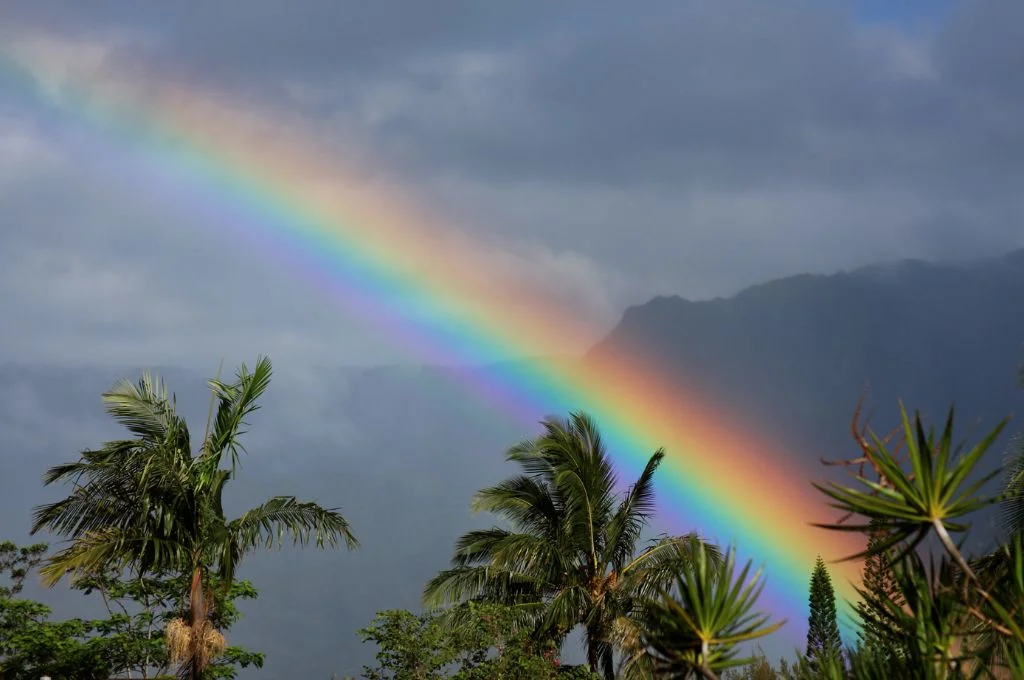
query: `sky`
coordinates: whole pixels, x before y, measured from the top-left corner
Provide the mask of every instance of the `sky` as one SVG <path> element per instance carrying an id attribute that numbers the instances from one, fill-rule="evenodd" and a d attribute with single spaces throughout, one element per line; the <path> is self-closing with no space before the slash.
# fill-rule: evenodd
<path id="1" fill-rule="evenodd" d="M 377 187 L 411 199 L 429 215 L 494 248 L 506 280 L 523 279 L 569 302 L 600 333 L 612 327 L 626 307 L 665 293 L 697 299 L 728 295 L 768 279 L 804 272 L 832 272 L 883 260 L 969 258 L 1024 247 L 1024 131 L 1023 4 L 1016 0 L 908 2 L 797 0 L 653 0 L 639 5 L 599 0 L 485 3 L 462 0 L 350 2 L 342 0 L 124 3 L 105 0 L 6 0 L 0 10 L 0 42 L 41 39 L 64 45 L 83 61 L 112 64 L 151 79 L 174 76 L 223 94 L 253 116 L 274 110 L 328 148 L 359 149 L 345 162 Z M 83 148 L 80 127 L 4 81 L 0 108 L 0 361 L 209 366 L 264 351 L 293 365 L 372 364 L 411 360 L 394 339 L 297 274 L 294 265 L 266 256 L 241 233 L 225 233 L 214 216 L 171 203 L 132 180 L 133 168 L 96 138 Z M 589 337 L 576 346 L 548 348 L 553 352 L 584 350 Z"/>

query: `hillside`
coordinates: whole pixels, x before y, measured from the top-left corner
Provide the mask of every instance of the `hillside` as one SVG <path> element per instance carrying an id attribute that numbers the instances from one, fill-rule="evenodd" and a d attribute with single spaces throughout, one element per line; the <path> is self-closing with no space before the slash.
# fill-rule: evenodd
<path id="1" fill-rule="evenodd" d="M 932 419 L 942 417 L 955 400 L 961 429 L 975 423 L 985 428 L 1024 405 L 1024 394 L 1015 387 L 1016 372 L 1024 357 L 1024 249 L 1001 257 L 965 263 L 932 263 L 905 261 L 826 276 L 801 275 L 779 280 L 745 290 L 733 298 L 694 303 L 677 297 L 659 298 L 627 310 L 620 324 L 590 352 L 591 359 L 616 348 L 647 355 L 673 377 L 734 413 L 743 413 L 810 465 L 821 453 L 848 452 L 848 432 L 852 410 L 866 389 L 865 406 L 878 414 L 870 422 L 881 431 L 893 425 L 898 399 Z"/>

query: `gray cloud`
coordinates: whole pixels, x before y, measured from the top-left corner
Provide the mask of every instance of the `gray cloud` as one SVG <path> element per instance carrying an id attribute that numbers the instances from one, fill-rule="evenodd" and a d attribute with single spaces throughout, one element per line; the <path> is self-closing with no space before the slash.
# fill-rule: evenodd
<path id="1" fill-rule="evenodd" d="M 607 326 L 624 305 L 666 291 L 701 297 L 728 293 L 771 276 L 850 267 L 884 258 L 974 256 L 1024 245 L 1020 222 L 1024 161 L 1024 89 L 1016 75 L 1024 48 L 1018 32 L 1024 8 L 1010 0 L 973 0 L 915 22 L 858 21 L 855 3 L 826 4 L 809 0 L 657 3 L 630 14 L 617 3 L 477 3 L 455 0 L 432 3 L 304 2 L 301 13 L 283 2 L 151 4 L 94 3 L 87 14 L 66 1 L 43 0 L 8 5 L 9 26 L 114 45 L 111 58 L 143 71 L 167 69 L 231 91 L 252 107 L 282 107 L 343 137 L 364 140 L 375 161 L 440 214 L 509 244 L 511 265 L 584 303 Z M 228 343 L 276 348 L 290 356 L 362 362 L 403 356 L 272 258 L 195 236 L 212 230 L 215 218 L 177 212 L 86 172 L 66 155 L 59 132 L 27 123 L 34 111 L 7 105 L 18 132 L 0 135 L 9 162 L 0 164 L 5 253 L 18 253 L 2 273 L 6 306 L 23 331 L 3 343 L 11 354 L 72 353 L 84 345 L 113 358 L 124 353 L 219 357 Z M 58 322 L 77 339 L 73 350 L 65 336 L 48 332 Z"/>

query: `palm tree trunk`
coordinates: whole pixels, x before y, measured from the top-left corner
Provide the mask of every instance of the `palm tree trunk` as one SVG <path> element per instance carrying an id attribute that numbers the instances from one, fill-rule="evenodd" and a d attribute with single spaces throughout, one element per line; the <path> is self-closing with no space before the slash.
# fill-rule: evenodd
<path id="1" fill-rule="evenodd" d="M 610 647 L 606 647 L 602 652 L 601 659 L 605 680 L 614 680 L 615 675 L 613 651 Z"/>
<path id="2" fill-rule="evenodd" d="M 206 614 L 203 601 L 202 572 L 200 567 L 196 567 L 193 572 L 190 593 L 190 619 L 189 623 L 193 632 L 193 645 L 202 644 L 201 641 L 194 639 L 200 629 L 200 625 Z M 189 672 L 190 680 L 200 680 L 204 669 L 199 667 L 198 661 L 199 657 L 198 650 L 194 650 L 192 659 L 189 664 Z"/>
<path id="3" fill-rule="evenodd" d="M 189 624 L 193 626 L 200 622 L 205 614 L 202 599 L 202 575 L 200 567 L 196 567 L 193 572 L 190 593 L 190 617 Z"/>
<path id="4" fill-rule="evenodd" d="M 586 641 L 588 664 L 593 673 L 599 674 L 599 667 L 598 640 L 597 631 L 589 626 L 586 630 Z"/>
<path id="5" fill-rule="evenodd" d="M 614 667 L 611 649 L 599 649 L 602 638 L 601 630 L 597 627 L 588 627 L 586 630 L 586 643 L 588 659 L 588 663 L 591 671 L 606 680 L 614 680 Z"/>

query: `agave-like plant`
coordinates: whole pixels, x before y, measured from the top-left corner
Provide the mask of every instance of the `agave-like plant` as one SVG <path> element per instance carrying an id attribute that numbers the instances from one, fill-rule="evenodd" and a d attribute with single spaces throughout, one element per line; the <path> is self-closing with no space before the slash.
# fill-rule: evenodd
<path id="1" fill-rule="evenodd" d="M 1005 419 L 970 449 L 953 445 L 954 412 L 951 407 L 941 434 L 925 429 L 918 413 L 912 423 L 901 403 L 902 442 L 908 462 L 904 466 L 878 437 L 859 440 L 866 460 L 878 478 L 854 475 L 858 489 L 836 483 L 816 486 L 838 510 L 863 519 L 863 523 L 841 521 L 817 526 L 840 531 L 857 531 L 873 538 L 865 551 L 849 558 L 884 556 L 889 563 L 896 591 L 892 597 L 862 590 L 863 610 L 890 630 L 905 653 L 895 660 L 912 676 L 932 679 L 986 677 L 996 666 L 1010 667 L 1024 656 L 1018 653 L 1024 632 L 1019 604 L 1024 593 L 1024 552 L 1014 557 L 1014 545 L 975 562 L 964 556 L 951 534 L 967 532 L 969 514 L 999 501 L 1003 496 L 984 494 L 984 487 L 999 471 L 980 475 L 978 466 L 1008 423 Z M 861 652 L 850 668 L 850 677 L 876 679 L 877 655 Z M 937 538 L 945 554 L 925 564 L 917 549 L 928 536 Z"/>
<path id="2" fill-rule="evenodd" d="M 961 521 L 966 516 L 998 501 L 998 497 L 981 497 L 978 492 L 999 472 L 994 471 L 973 481 L 969 481 L 978 464 L 1005 427 L 1005 419 L 965 455 L 959 447 L 954 451 L 952 441 L 954 410 L 950 409 L 941 437 L 936 438 L 934 430 L 925 431 L 920 414 L 915 414 L 913 425 L 901 402 L 900 412 L 910 471 L 905 470 L 881 440 L 872 435 L 872 445 L 866 453 L 882 478 L 876 481 L 857 474 L 854 480 L 863 488 L 853 488 L 834 483 L 813 485 L 832 500 L 831 505 L 847 513 L 865 518 L 866 523 L 819 523 L 814 526 L 841 531 L 854 531 L 868 534 L 873 531 L 883 531 L 888 538 L 869 549 L 848 558 L 855 559 L 884 552 L 897 545 L 903 549 L 897 559 L 918 546 L 930 533 L 934 533 L 960 569 L 973 581 L 977 578 L 949 533 L 964 533 L 969 526 Z"/>
<path id="3" fill-rule="evenodd" d="M 764 584 L 760 569 L 748 578 L 751 566 L 750 561 L 736 574 L 735 551 L 728 550 L 724 560 L 710 560 L 705 550 L 699 549 L 693 559 L 680 568 L 673 590 L 661 590 L 659 597 L 646 604 L 643 620 L 643 654 L 627 662 L 627 676 L 632 668 L 648 668 L 659 678 L 688 678 L 701 675 L 708 680 L 716 680 L 723 670 L 749 663 L 755 658 L 737 658 L 739 644 L 768 635 L 782 627 L 786 621 L 770 622 L 769 615 L 753 610 Z"/>

